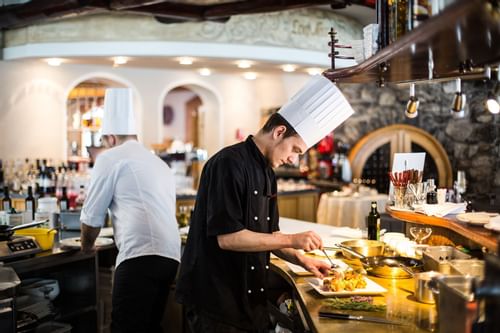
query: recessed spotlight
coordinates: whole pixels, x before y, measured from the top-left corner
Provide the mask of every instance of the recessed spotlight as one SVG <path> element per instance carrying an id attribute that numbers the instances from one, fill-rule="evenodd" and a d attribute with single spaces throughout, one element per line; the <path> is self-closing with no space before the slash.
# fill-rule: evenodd
<path id="1" fill-rule="evenodd" d="M 51 66 L 60 66 L 62 64 L 63 60 L 64 59 L 58 58 L 48 58 L 50 59 L 46 59 L 47 64 Z"/>
<path id="2" fill-rule="evenodd" d="M 199 69 L 199 74 L 203 76 L 210 76 L 211 74 L 211 70 L 208 68 L 203 68 Z"/>
<path id="3" fill-rule="evenodd" d="M 250 80 L 255 80 L 257 77 L 257 73 L 253 72 L 245 72 L 243 75 L 245 79 Z"/>
<path id="4" fill-rule="evenodd" d="M 309 75 L 315 75 L 320 74 L 324 71 L 320 68 L 307 68 L 306 70 Z"/>
<path id="5" fill-rule="evenodd" d="M 115 67 L 117 66 L 126 64 L 128 62 L 128 58 L 123 56 L 117 56 L 112 58 L 113 62 L 113 66 Z"/>
<path id="6" fill-rule="evenodd" d="M 296 70 L 297 66 L 295 65 L 290 64 L 286 64 L 282 66 L 282 70 L 285 72 L 294 72 Z"/>
<path id="7" fill-rule="evenodd" d="M 178 59 L 179 63 L 179 64 L 184 65 L 192 65 L 194 60 L 193 58 L 189 57 L 182 57 Z"/>
<path id="8" fill-rule="evenodd" d="M 237 66 L 240 68 L 245 69 L 250 68 L 253 64 L 253 62 L 246 60 L 241 60 L 237 62 Z"/>

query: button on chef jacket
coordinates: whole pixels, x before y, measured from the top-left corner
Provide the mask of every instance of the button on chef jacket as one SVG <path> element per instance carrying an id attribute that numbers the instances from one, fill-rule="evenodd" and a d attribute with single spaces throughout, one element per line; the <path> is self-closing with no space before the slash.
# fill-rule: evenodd
<path id="1" fill-rule="evenodd" d="M 87 197 L 84 203 L 81 214 L 81 222 L 92 227 L 102 227 L 109 206 L 113 223 L 114 237 L 119 252 L 116 261 L 116 267 L 125 260 L 146 255 L 158 255 L 180 261 L 180 237 L 175 215 L 175 183 L 173 174 L 168 165 L 135 140 L 129 140 L 118 146 L 102 152 L 97 158 L 91 176 Z"/>
<path id="2" fill-rule="evenodd" d="M 279 230 L 278 222 L 277 191 L 276 179 L 274 173 L 250 136 L 246 141 L 223 149 L 211 158 L 206 164 L 203 170 L 195 207 L 183 256 L 177 286 L 177 300 L 182 304 L 195 306 L 206 315 L 214 319 L 245 330 L 264 329 L 268 323 L 268 312 L 266 308 L 267 278 L 269 270 L 270 252 L 242 252 L 223 250 L 218 245 L 217 236 L 236 232 L 246 229 L 261 233 L 271 233 Z"/>

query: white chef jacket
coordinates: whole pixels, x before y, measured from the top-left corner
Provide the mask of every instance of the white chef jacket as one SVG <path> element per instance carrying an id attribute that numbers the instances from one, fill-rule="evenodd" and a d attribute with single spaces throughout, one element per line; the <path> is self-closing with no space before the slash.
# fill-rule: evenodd
<path id="1" fill-rule="evenodd" d="M 87 196 L 82 209 L 80 221 L 89 226 L 98 228 L 103 226 L 108 207 L 111 213 L 115 242 L 119 251 L 116 261 L 116 267 L 125 260 L 146 255 L 157 255 L 173 259 L 179 262 L 181 245 L 179 232 L 175 214 L 175 203 L 176 197 L 174 176 L 168 165 L 135 140 L 130 140 L 103 152 L 97 158 L 92 173 Z"/>

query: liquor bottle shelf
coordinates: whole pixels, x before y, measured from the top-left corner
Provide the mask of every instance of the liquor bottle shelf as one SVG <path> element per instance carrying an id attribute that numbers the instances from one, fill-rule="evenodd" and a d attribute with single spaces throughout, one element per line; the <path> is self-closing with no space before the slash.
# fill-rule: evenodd
<path id="1" fill-rule="evenodd" d="M 344 83 L 367 83 L 371 82 L 388 83 L 400 83 L 420 81 L 443 80 L 459 77 L 464 79 L 483 77 L 485 65 L 497 65 L 500 59 L 500 6 L 497 0 L 459 0 L 439 14 L 432 17 L 416 28 L 363 62 L 356 66 L 335 70 L 328 70 L 323 74 L 333 81 Z"/>

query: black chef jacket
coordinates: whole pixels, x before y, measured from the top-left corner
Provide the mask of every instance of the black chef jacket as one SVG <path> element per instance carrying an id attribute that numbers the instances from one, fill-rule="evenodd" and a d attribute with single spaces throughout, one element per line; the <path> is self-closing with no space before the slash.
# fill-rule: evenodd
<path id="1" fill-rule="evenodd" d="M 206 164 L 202 173 L 194 211 L 190 224 L 189 234 L 182 258 L 175 296 L 180 303 L 193 306 L 214 319 L 244 330 L 256 330 L 266 328 L 268 323 L 268 315 L 266 303 L 266 282 L 269 269 L 269 251 L 261 252 L 240 252 L 224 250 L 219 247 L 216 236 L 236 232 L 245 229 L 261 233 L 271 233 L 279 230 L 278 222 L 279 218 L 277 203 L 277 187 L 275 174 L 249 135 L 246 141 L 223 149 L 211 158 Z"/>

